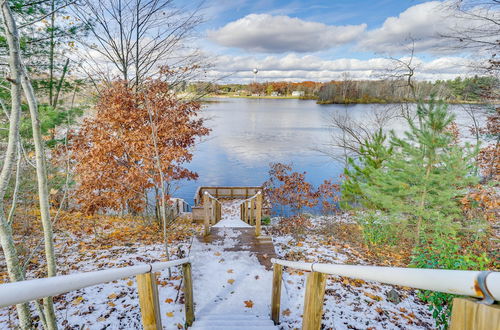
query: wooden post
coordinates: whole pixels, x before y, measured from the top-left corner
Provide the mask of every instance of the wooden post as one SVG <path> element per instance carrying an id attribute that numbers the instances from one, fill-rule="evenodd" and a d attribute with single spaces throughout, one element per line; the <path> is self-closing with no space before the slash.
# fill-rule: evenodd
<path id="1" fill-rule="evenodd" d="M 307 275 L 306 289 L 304 301 L 304 308 L 302 330 L 319 330 L 321 326 L 323 303 L 326 284 L 326 275 L 318 272 L 312 272 Z"/>
<path id="2" fill-rule="evenodd" d="M 272 286 L 271 309 L 271 318 L 276 326 L 279 324 L 280 311 L 281 289 L 282 274 L 283 266 L 275 263 L 273 266 L 273 279 Z"/>
<path id="3" fill-rule="evenodd" d="M 449 330 L 466 330 L 470 329 L 479 330 L 489 330 L 491 329 L 500 330 L 500 305 L 488 305 L 479 303 L 478 300 L 470 298 L 453 298 L 453 306 L 451 320 Z"/>
<path id="4" fill-rule="evenodd" d="M 250 225 L 254 225 L 255 224 L 254 213 L 255 213 L 254 210 L 255 200 L 253 197 L 250 201 L 250 219 L 249 223 Z"/>
<path id="5" fill-rule="evenodd" d="M 155 273 L 146 273 L 144 274 L 140 274 L 136 276 L 137 286 L 139 298 L 143 329 L 146 330 L 157 330 L 162 329 L 160 310 L 159 305 L 158 292 Z"/>
<path id="6" fill-rule="evenodd" d="M 207 236 L 209 235 L 210 231 L 210 217 L 209 202 L 209 198 L 208 194 L 204 193 L 203 196 L 204 216 L 204 235 Z"/>
<path id="7" fill-rule="evenodd" d="M 183 270 L 184 284 L 184 291 L 185 311 L 186 325 L 187 327 L 191 326 L 195 319 L 194 312 L 193 295 L 192 278 L 191 267 L 191 263 L 187 263 L 182 265 Z"/>
<path id="8" fill-rule="evenodd" d="M 251 203 L 250 201 L 246 201 L 245 204 L 246 220 L 247 223 L 250 224 L 251 224 L 250 220 L 250 216 L 251 214 L 249 208 L 249 204 Z"/>
<path id="9" fill-rule="evenodd" d="M 256 206 L 256 218 L 255 222 L 256 228 L 255 230 L 256 236 L 260 236 L 261 234 L 261 228 L 262 208 L 262 194 L 260 191 L 257 195 Z"/>
<path id="10" fill-rule="evenodd" d="M 215 199 L 211 199 L 211 224 L 214 225 L 217 223 L 216 214 L 216 201 Z"/>

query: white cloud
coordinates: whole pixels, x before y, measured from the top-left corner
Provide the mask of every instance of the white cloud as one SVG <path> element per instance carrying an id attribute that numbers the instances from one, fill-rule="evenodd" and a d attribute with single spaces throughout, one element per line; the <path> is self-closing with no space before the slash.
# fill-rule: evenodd
<path id="1" fill-rule="evenodd" d="M 375 58 L 363 60 L 348 58 L 333 60 L 325 60 L 312 55 L 298 56 L 292 53 L 282 57 L 270 56 L 261 59 L 251 56 L 222 56 L 217 59 L 212 70 L 209 75 L 213 77 L 229 77 L 224 80 L 237 82 L 241 81 L 248 82 L 254 79 L 251 69 L 259 68 L 258 81 L 284 80 L 293 81 L 313 80 L 318 81 L 327 81 L 340 79 L 343 72 L 349 72 L 352 79 L 376 79 L 389 69 L 395 67 L 396 63 L 388 58 Z M 461 57 L 443 57 L 429 61 L 424 61 L 418 58 L 413 58 L 413 64 L 416 65 L 415 78 L 423 80 L 451 79 L 459 75 L 467 75 L 472 61 Z"/>
<path id="2" fill-rule="evenodd" d="M 267 14 L 250 14 L 238 20 L 229 23 L 220 29 L 208 31 L 208 38 L 220 45 L 239 48 L 254 52 L 273 53 L 296 52 L 312 52 L 329 49 L 336 46 L 354 41 L 366 30 L 366 24 L 357 25 L 339 26 L 326 25 L 322 23 L 305 21 L 298 18 L 292 18 L 288 16 L 274 16 Z"/>
<path id="3" fill-rule="evenodd" d="M 458 35 L 464 31 L 470 31 L 477 28 L 488 32 L 488 23 L 493 31 L 498 31 L 498 26 L 485 19 L 475 19 L 467 13 L 488 17 L 495 17 L 495 21 L 499 19 L 500 12 L 489 10 L 479 6 L 469 8 L 468 13 L 460 12 L 447 1 L 430 1 L 407 8 L 397 17 L 388 17 L 381 27 L 366 32 L 355 47 L 359 50 L 388 54 L 407 53 L 414 47 L 415 52 L 425 52 L 435 54 L 456 54 L 465 51 L 448 38 L 444 38 L 445 35 Z M 482 36 L 476 39 L 489 39 L 494 41 L 499 36 Z"/>

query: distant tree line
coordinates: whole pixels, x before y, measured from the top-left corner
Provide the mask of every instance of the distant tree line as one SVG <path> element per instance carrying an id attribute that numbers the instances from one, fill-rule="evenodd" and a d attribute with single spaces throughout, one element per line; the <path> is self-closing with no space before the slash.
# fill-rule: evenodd
<path id="1" fill-rule="evenodd" d="M 189 92 L 224 95 L 225 94 L 245 96 L 255 95 L 264 96 L 289 96 L 295 91 L 303 91 L 303 97 L 317 99 L 319 103 L 325 104 L 336 103 L 342 104 L 357 103 L 392 103 L 414 101 L 433 95 L 449 102 L 479 102 L 487 95 L 491 95 L 492 91 L 500 89 L 500 82 L 498 78 L 490 76 L 458 77 L 452 80 L 438 80 L 434 82 L 426 81 L 413 81 L 415 96 L 408 96 L 413 94 L 408 92 L 409 86 L 403 79 L 359 80 L 351 80 L 348 75 L 344 75 L 344 79 L 340 81 L 331 81 L 326 83 L 307 81 L 295 83 L 282 81 L 244 84 L 220 84 L 199 82 L 186 86 L 185 90 Z"/>

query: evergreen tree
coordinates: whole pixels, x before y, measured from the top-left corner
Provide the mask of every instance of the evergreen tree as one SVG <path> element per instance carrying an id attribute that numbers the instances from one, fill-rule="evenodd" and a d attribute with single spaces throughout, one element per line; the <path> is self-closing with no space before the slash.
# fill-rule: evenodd
<path id="1" fill-rule="evenodd" d="M 413 119 L 408 119 L 409 129 L 403 137 L 397 137 L 392 131 L 391 136 L 392 153 L 382 167 L 374 170 L 370 173 L 370 179 L 360 185 L 361 194 L 366 197 L 370 204 L 390 219 L 397 219 L 405 220 L 415 227 L 415 244 L 417 247 L 424 234 L 454 232 L 457 224 L 456 220 L 461 213 L 458 197 L 464 194 L 466 187 L 478 180 L 472 175 L 470 159 L 476 154 L 470 146 L 461 146 L 454 143 L 453 135 L 446 129 L 454 120 L 454 115 L 449 112 L 445 103 L 432 101 L 427 105 L 419 104 L 417 110 L 417 125 Z"/>
<path id="2" fill-rule="evenodd" d="M 387 136 L 381 129 L 363 143 L 360 147 L 360 152 L 361 156 L 356 159 L 348 158 L 349 167 L 345 168 L 344 173 L 345 179 L 342 183 L 341 188 L 342 193 L 341 208 L 349 208 L 356 205 L 362 205 L 366 207 L 370 207 L 369 202 L 361 191 L 360 184 L 364 184 L 369 183 L 372 171 L 381 168 L 384 162 L 392 154 L 392 146 L 387 146 Z"/>

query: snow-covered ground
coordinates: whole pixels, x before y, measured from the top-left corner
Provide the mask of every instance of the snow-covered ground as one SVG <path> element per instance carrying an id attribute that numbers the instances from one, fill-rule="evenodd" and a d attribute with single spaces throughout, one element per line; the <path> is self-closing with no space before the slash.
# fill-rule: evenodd
<path id="1" fill-rule="evenodd" d="M 171 252 L 175 258 L 190 255 L 194 257 L 192 268 L 196 317 L 211 314 L 242 314 L 255 315 L 263 319 L 269 319 L 272 281 L 272 272 L 265 269 L 250 251 L 237 251 L 239 231 L 228 227 L 248 227 L 239 220 L 239 202 L 224 204 L 225 215 L 218 227 L 225 239 L 207 243 L 191 237 L 173 243 Z M 426 305 L 419 301 L 413 290 L 399 288 L 345 278 L 330 276 L 327 282 L 323 321 L 324 329 L 432 329 L 434 324 Z M 109 283 L 94 286 L 56 297 L 55 303 L 60 329 L 141 329 L 139 304 L 134 278 L 129 278 Z M 164 252 L 162 243 L 150 244 L 139 242 L 96 249 L 89 248 L 80 242 L 92 239 L 84 237 L 59 237 L 59 263 L 61 273 L 69 273 L 140 264 L 164 260 Z M 366 264 L 366 258 L 354 249 L 333 237 L 323 237 L 313 231 L 301 239 L 281 234 L 272 235 L 277 255 L 290 260 Z M 184 313 L 181 270 L 174 267 L 172 278 L 168 279 L 166 270 L 160 273 L 158 279 L 162 322 L 165 329 L 183 328 L 184 322 Z M 306 272 L 285 269 L 282 282 L 281 329 L 301 328 Z M 0 312 L 0 329 L 11 328 L 15 313 L 14 308 L 2 308 Z M 329 221 L 349 222 L 348 216 L 340 216 Z M 71 242 L 62 250 L 62 240 Z"/>
<path id="2" fill-rule="evenodd" d="M 220 221 L 212 227 L 227 227 L 240 228 L 244 228 L 253 227 L 248 224 L 240 220 L 240 210 L 239 208 L 242 201 L 237 199 L 233 200 L 222 201 L 221 211 L 222 217 Z"/>
<path id="3" fill-rule="evenodd" d="M 229 228 L 224 228 L 222 233 L 225 237 L 223 241 L 212 244 L 195 241 L 192 247 L 191 254 L 195 259 L 193 263 L 193 276 L 196 315 L 213 314 L 247 314 L 256 315 L 265 319 L 269 319 L 268 315 L 270 310 L 270 296 L 272 280 L 272 273 L 268 271 L 260 264 L 255 255 L 247 251 L 224 251 L 236 247 L 238 243 L 239 232 Z"/>

